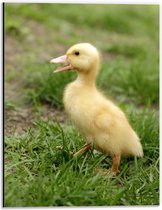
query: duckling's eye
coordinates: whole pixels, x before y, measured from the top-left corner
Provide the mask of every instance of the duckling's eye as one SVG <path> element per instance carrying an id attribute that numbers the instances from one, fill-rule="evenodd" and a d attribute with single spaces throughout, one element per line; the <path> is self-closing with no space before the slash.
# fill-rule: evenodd
<path id="1" fill-rule="evenodd" d="M 75 55 L 78 56 L 80 54 L 77 50 L 77 52 L 75 52 Z"/>

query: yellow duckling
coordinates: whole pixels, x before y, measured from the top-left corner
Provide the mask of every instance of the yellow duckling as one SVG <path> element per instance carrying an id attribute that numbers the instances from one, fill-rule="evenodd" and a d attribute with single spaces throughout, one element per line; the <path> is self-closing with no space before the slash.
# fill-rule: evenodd
<path id="1" fill-rule="evenodd" d="M 88 43 L 81 43 L 73 46 L 68 50 L 66 54 L 60 57 L 51 60 L 51 63 L 61 63 L 64 65 L 58 68 L 53 72 L 59 72 L 63 71 L 76 70 L 78 74 L 77 79 L 73 82 L 67 85 L 64 94 L 64 99 L 63 99 L 66 112 L 77 127 L 84 136 L 87 144 L 78 152 L 73 156 L 76 156 L 90 149 L 91 145 L 94 145 L 95 148 L 100 151 L 112 155 L 112 167 L 111 169 L 112 173 L 116 175 L 119 171 L 119 167 L 121 155 L 132 155 L 140 157 L 144 156 L 143 155 L 143 150 L 139 138 L 135 132 L 130 125 L 124 113 L 112 102 L 105 98 L 105 97 L 96 87 L 95 83 L 96 77 L 99 71 L 100 63 L 100 57 L 98 52 L 95 47 Z"/>

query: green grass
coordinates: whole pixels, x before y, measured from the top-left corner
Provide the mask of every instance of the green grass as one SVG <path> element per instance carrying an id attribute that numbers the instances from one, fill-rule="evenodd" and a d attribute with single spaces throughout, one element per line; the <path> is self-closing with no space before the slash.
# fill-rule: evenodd
<path id="1" fill-rule="evenodd" d="M 5 135 L 5 192 L 4 207 L 77 206 L 144 205 L 159 205 L 159 121 L 158 117 L 159 95 L 159 6 L 153 5 L 85 5 L 43 4 L 7 4 L 5 6 L 5 33 L 10 46 L 9 53 L 6 57 L 6 67 L 5 81 L 12 85 L 18 81 L 20 94 L 26 105 L 31 104 L 36 113 L 37 119 L 34 123 L 34 127 L 28 126 L 22 135 L 14 132 Z M 56 74 L 52 73 L 56 66 L 49 64 L 50 59 L 64 54 L 69 47 L 78 42 L 89 42 L 95 45 L 100 51 L 102 55 L 101 71 L 97 80 L 97 86 L 110 98 L 116 102 L 127 115 L 132 125 L 140 136 L 144 151 L 144 157 L 138 159 L 131 157 L 121 159 L 120 174 L 115 178 L 104 177 L 94 173 L 96 167 L 102 167 L 107 168 L 111 167 L 111 158 L 105 154 L 89 152 L 85 157 L 73 158 L 69 151 L 75 152 L 83 146 L 85 140 L 78 132 L 66 119 L 62 125 L 52 118 L 46 120 L 41 117 L 39 110 L 47 103 L 63 113 L 62 97 L 65 86 L 76 78 L 76 73 L 72 72 Z M 5 101 L 5 108 L 8 112 L 16 107 L 17 101 Z M 57 146 L 64 146 L 59 150 Z"/>
<path id="2" fill-rule="evenodd" d="M 71 79 L 76 78 L 72 75 L 68 74 L 52 75 L 52 66 L 48 63 L 51 58 L 61 54 L 57 49 L 59 44 L 65 49 L 60 52 L 65 53 L 68 48 L 73 44 L 79 42 L 90 42 L 96 46 L 101 52 L 104 58 L 102 61 L 103 65 L 102 70 L 99 76 L 99 86 L 109 95 L 120 102 L 120 99 L 125 97 L 137 104 L 158 104 L 159 94 L 158 95 L 159 87 L 159 70 L 158 37 L 159 33 L 158 24 L 158 6 L 116 5 L 64 5 L 54 4 L 50 5 L 46 4 L 6 4 L 5 23 L 6 33 L 21 40 L 26 49 L 27 53 L 23 56 L 25 73 L 29 79 L 24 78 L 24 83 L 32 89 L 27 96 L 28 100 L 32 102 L 39 101 L 37 102 L 51 103 L 62 108 L 62 89 Z M 35 49 L 30 50 L 32 46 L 27 45 L 29 39 L 34 36 L 31 25 L 34 20 L 44 25 L 45 34 L 48 33 L 48 37 L 41 36 L 34 39 L 37 44 Z M 40 51 L 50 52 L 48 60 L 40 61 L 39 56 Z M 44 46 L 50 43 L 51 45 L 47 48 Z M 40 73 L 40 80 L 36 77 Z M 99 18 L 96 20 L 96 13 Z M 92 13 L 92 7 L 94 12 Z M 41 11 L 43 11 L 43 16 Z M 118 97 L 120 93 L 120 98 Z"/>
<path id="3" fill-rule="evenodd" d="M 141 137 L 144 150 L 144 157 L 137 160 L 133 158 L 122 158 L 120 175 L 114 178 L 104 177 L 94 173 L 96 167 L 104 167 L 109 168 L 111 165 L 110 157 L 102 154 L 93 154 L 92 151 L 87 154 L 85 158 L 72 158 L 70 151 L 76 152 L 83 144 L 83 139 L 73 127 L 61 127 L 56 121 L 46 121 L 39 119 L 35 124 L 35 129 L 27 129 L 26 133 L 22 136 L 15 135 L 6 137 L 5 142 L 5 156 L 7 163 L 5 167 L 5 206 L 78 206 L 123 205 L 154 205 L 159 203 L 159 176 L 158 121 L 156 113 L 145 110 L 130 115 L 132 123 Z M 56 149 L 62 144 L 63 149 Z"/>
<path id="4" fill-rule="evenodd" d="M 154 27 L 158 28 L 158 17 L 156 16 L 157 12 L 158 6 L 153 6 L 123 5 L 80 5 L 54 4 L 49 6 L 49 4 L 16 4 L 11 7 L 7 4 L 8 8 L 9 14 L 15 17 L 16 15 L 17 20 L 20 21 L 18 17 L 22 16 L 27 19 L 35 20 L 36 21 L 47 24 L 48 26 L 52 26 L 58 29 L 62 28 L 62 24 L 68 26 L 64 30 L 71 26 L 72 27 L 76 26 L 76 25 L 88 27 L 94 27 L 104 29 L 106 28 L 109 31 L 115 31 L 121 33 L 126 33 L 142 35 L 147 31 L 151 37 L 154 33 L 154 30 L 150 30 Z M 41 14 L 43 10 L 43 15 Z M 91 11 L 97 12 L 95 13 Z M 118 16 L 119 18 L 115 18 Z M 28 7 L 28 9 L 25 8 Z"/>

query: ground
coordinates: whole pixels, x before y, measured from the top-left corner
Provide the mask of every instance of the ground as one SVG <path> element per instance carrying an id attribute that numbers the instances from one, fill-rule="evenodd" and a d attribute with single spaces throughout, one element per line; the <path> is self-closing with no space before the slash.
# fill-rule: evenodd
<path id="1" fill-rule="evenodd" d="M 4 203 L 5 207 L 36 206 L 80 206 L 84 205 L 91 206 L 130 205 L 159 205 L 159 73 L 159 7 L 154 5 L 145 6 L 137 5 L 87 5 L 31 4 L 5 4 L 5 82 L 5 139 L 4 143 L 5 149 L 4 159 L 5 163 L 5 196 Z M 121 164 L 120 173 L 116 178 L 104 177 L 94 173 L 97 167 L 109 168 L 112 160 L 104 154 L 91 151 L 83 158 L 72 158 L 71 152 L 75 152 L 83 146 L 85 140 L 68 119 L 63 109 L 62 96 L 65 85 L 76 78 L 76 73 L 69 73 L 53 75 L 52 70 L 57 67 L 49 65 L 51 58 L 62 55 L 73 44 L 80 42 L 89 42 L 93 44 L 100 50 L 102 57 L 101 71 L 97 81 L 97 86 L 125 112 L 131 124 L 140 136 L 144 151 L 144 158 L 138 159 L 133 157 L 123 158 Z"/>

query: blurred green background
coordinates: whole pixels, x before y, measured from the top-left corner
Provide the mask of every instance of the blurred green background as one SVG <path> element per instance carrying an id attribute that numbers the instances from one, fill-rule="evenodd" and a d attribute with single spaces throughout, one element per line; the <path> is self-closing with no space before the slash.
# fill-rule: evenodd
<path id="1" fill-rule="evenodd" d="M 64 4 L 4 3 L 5 58 L 5 206 L 72 206 L 89 205 L 93 206 L 100 205 L 153 205 L 159 203 L 159 175 L 158 171 L 159 145 L 158 117 L 159 110 L 159 5 L 124 5 Z M 110 161 L 103 159 L 103 155 L 92 157 L 89 153 L 84 160 L 70 162 L 65 153 L 79 149 L 83 143 L 83 139 L 69 122 L 63 112 L 62 96 L 65 85 L 76 78 L 76 72 L 69 72 L 57 74 L 52 73 L 56 66 L 49 64 L 51 58 L 63 55 L 70 46 L 80 42 L 88 42 L 94 45 L 102 54 L 102 64 L 100 73 L 97 79 L 97 85 L 105 94 L 119 105 L 126 113 L 133 126 L 137 131 L 142 140 L 145 156 L 137 162 L 132 159 L 123 160 L 121 168 L 121 175 L 114 179 L 105 180 L 100 177 L 92 175 L 92 169 L 98 163 L 102 166 L 111 166 Z M 57 145 L 64 145 L 65 150 L 61 152 L 57 150 Z M 61 127 L 54 121 L 55 117 L 61 123 Z M 67 173 L 68 177 L 63 175 Z M 113 191 L 114 197 L 111 197 Z"/>
<path id="2" fill-rule="evenodd" d="M 159 51 L 159 27 L 158 6 L 128 5 L 88 5 L 34 4 L 7 4 L 5 15 L 5 32 L 13 41 L 15 53 L 14 59 L 15 67 L 15 80 L 19 75 L 23 80 L 23 82 L 28 88 L 28 99 L 33 101 L 37 100 L 43 102 L 48 102 L 58 106 L 62 106 L 62 94 L 65 84 L 75 78 L 73 73 L 68 74 L 54 75 L 51 74 L 52 70 L 49 60 L 54 57 L 65 53 L 68 48 L 75 43 L 84 42 L 89 42 L 96 46 L 101 51 L 103 58 L 102 70 L 98 80 L 98 85 L 110 95 L 119 101 L 132 101 L 137 104 L 147 104 L 145 103 L 157 104 L 159 95 L 158 67 Z M 6 63 L 9 64 L 8 57 L 6 55 Z M 5 79 L 10 79 L 10 72 Z M 14 68 L 13 65 L 5 68 Z"/>

